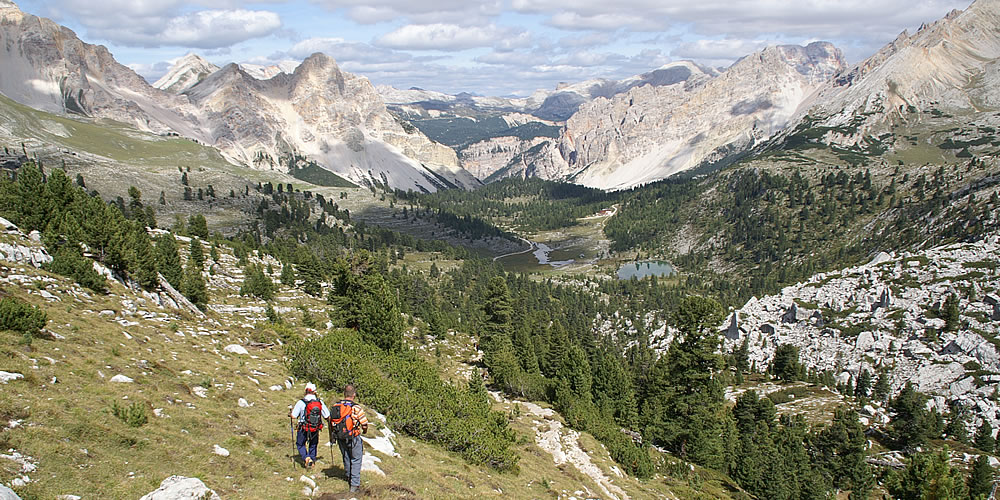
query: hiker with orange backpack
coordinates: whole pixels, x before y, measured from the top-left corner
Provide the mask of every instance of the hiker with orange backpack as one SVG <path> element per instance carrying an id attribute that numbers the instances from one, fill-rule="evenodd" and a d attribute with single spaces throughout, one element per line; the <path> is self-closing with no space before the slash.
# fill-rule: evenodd
<path id="1" fill-rule="evenodd" d="M 360 487 L 360 476 L 363 454 L 363 442 L 360 434 L 367 433 L 369 423 L 364 411 L 355 401 L 357 394 L 355 387 L 349 383 L 344 390 L 344 399 L 333 405 L 330 420 L 330 431 L 331 441 L 336 438 L 343 459 L 346 478 L 349 483 L 351 492 L 357 492 Z"/>
<path id="2" fill-rule="evenodd" d="M 323 428 L 323 421 L 331 416 L 330 409 L 316 396 L 316 386 L 312 383 L 306 383 L 304 398 L 297 401 L 288 417 L 298 419 L 298 433 L 296 437 L 296 445 L 299 454 L 307 468 L 311 468 L 316 461 L 319 435 L 319 431 Z"/>

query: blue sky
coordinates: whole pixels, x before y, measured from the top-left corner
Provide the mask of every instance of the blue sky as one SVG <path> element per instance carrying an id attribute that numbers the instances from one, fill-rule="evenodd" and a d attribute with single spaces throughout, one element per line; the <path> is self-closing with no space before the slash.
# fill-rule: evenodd
<path id="1" fill-rule="evenodd" d="M 107 45 L 117 59 L 152 81 L 167 71 L 172 61 L 192 51 L 221 66 L 232 61 L 272 64 L 282 61 L 299 61 L 313 52 L 324 52 L 335 58 L 344 69 L 399 88 L 418 87 L 452 93 L 465 91 L 488 95 L 527 95 L 536 89 L 552 89 L 560 82 L 574 82 L 592 78 L 621 78 L 648 71 L 671 61 L 690 59 L 711 66 L 723 66 L 766 45 L 827 40 L 842 49 L 848 62 L 859 62 L 896 37 L 903 29 L 915 30 L 922 23 L 937 20 L 953 9 L 968 7 L 969 0 L 613 0 L 286 0 L 19 0 L 18 5 L 24 11 L 52 19 L 74 30 L 84 41 Z"/>

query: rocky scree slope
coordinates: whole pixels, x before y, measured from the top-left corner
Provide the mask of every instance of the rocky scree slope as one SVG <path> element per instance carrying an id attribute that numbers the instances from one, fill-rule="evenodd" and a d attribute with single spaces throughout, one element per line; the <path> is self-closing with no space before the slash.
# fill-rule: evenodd
<path id="1" fill-rule="evenodd" d="M 895 254 L 880 253 L 866 265 L 816 275 L 807 281 L 787 287 L 775 295 L 751 299 L 722 325 L 727 350 L 748 342 L 749 358 L 760 370 L 772 361 L 778 345 L 791 344 L 799 349 L 801 362 L 811 370 L 834 372 L 838 384 L 854 384 L 862 369 L 874 374 L 886 369 L 894 393 L 910 382 L 920 391 L 933 396 L 931 404 L 944 414 L 955 400 L 971 409 L 976 416 L 970 424 L 970 431 L 986 420 L 997 430 L 1000 422 L 997 388 L 1000 381 L 1000 235 L 994 234 L 982 241 L 947 245 L 918 252 Z M 961 323 L 951 332 L 938 312 L 951 293 L 958 297 Z M 883 422 L 869 411 L 873 424 Z"/>
<path id="2" fill-rule="evenodd" d="M 176 95 L 151 86 L 132 70 L 118 63 L 105 47 L 83 43 L 72 31 L 49 20 L 24 13 L 11 2 L 0 3 L 0 36 L 3 40 L 4 71 L 0 77 L 0 92 L 18 102 L 45 111 L 111 119 L 159 134 L 177 134 L 217 148 L 232 161 L 261 168 L 279 167 L 283 158 L 303 156 L 360 184 L 388 184 L 394 188 L 432 191 L 445 187 L 473 187 L 479 183 L 460 167 L 453 151 L 434 143 L 415 130 L 405 130 L 387 111 L 368 80 L 342 72 L 328 56 L 313 56 L 292 75 L 281 73 L 263 83 L 236 67 L 217 71 L 218 77 L 204 76 L 212 67 L 190 56 L 182 59 L 161 86 L 180 87 L 201 79 L 184 94 Z"/>
<path id="3" fill-rule="evenodd" d="M 718 77 L 702 73 L 671 85 L 638 87 L 609 99 L 598 99 L 584 106 L 567 121 L 566 129 L 559 143 L 559 152 L 566 164 L 564 176 L 580 184 L 606 189 L 622 189 L 662 179 L 678 172 L 696 167 L 705 162 L 717 161 L 750 147 L 784 128 L 804 100 L 827 79 L 845 66 L 839 49 L 826 42 L 815 42 L 805 47 L 793 46 L 770 47 L 741 59 Z"/>
<path id="4" fill-rule="evenodd" d="M 804 104 L 785 136 L 792 132 L 813 129 L 829 144 L 866 147 L 866 138 L 886 138 L 898 127 L 908 128 L 948 113 L 963 116 L 991 117 L 994 126 L 1000 122 L 1000 66 L 1000 0 L 977 0 L 965 11 L 953 11 L 941 20 L 922 26 L 914 35 L 905 31 L 874 55 L 830 79 Z"/>

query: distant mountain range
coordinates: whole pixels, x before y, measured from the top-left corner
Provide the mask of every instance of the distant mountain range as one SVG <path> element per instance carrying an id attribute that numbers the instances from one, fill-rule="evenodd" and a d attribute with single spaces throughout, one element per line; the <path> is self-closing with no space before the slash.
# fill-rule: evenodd
<path id="1" fill-rule="evenodd" d="M 309 57 L 290 74 L 282 68 L 226 66 L 220 69 L 196 56 L 185 57 L 154 87 L 130 69 L 117 62 L 105 47 L 83 43 L 72 31 L 49 20 L 21 12 L 15 4 L 5 1 L 0 2 L 0 36 L 6 43 L 0 48 L 4 71 L 0 71 L 0 91 L 13 100 L 44 111 L 110 119 L 132 125 L 141 130 L 167 135 L 179 135 L 218 148 L 230 161 L 263 169 L 286 169 L 294 161 L 311 161 L 356 183 L 366 185 L 384 184 L 394 188 L 433 191 L 444 188 L 474 188 L 480 181 L 459 166 L 455 151 L 427 139 L 423 134 L 390 115 L 369 80 L 341 71 L 332 58 L 319 53 Z"/>
<path id="2" fill-rule="evenodd" d="M 964 12 L 956 11 L 911 35 L 905 32 L 871 58 L 847 68 L 839 49 L 826 42 L 765 48 L 720 71 L 683 60 L 625 80 L 589 80 L 522 98 L 451 95 L 419 89 L 375 88 L 366 78 L 341 71 L 333 59 L 316 53 L 296 67 L 231 64 L 221 68 L 192 53 L 182 58 L 153 86 L 114 59 L 106 48 L 81 42 L 72 31 L 49 20 L 21 12 L 11 1 L 0 0 L 0 32 L 4 40 L 0 92 L 18 102 L 44 111 L 112 119 L 158 134 L 183 136 L 217 148 L 230 161 L 260 169 L 288 169 L 293 162 L 311 162 L 359 184 L 428 191 L 446 188 L 471 188 L 501 178 L 535 176 L 607 189 L 623 189 L 653 182 L 681 172 L 727 163 L 754 151 L 805 143 L 822 143 L 852 150 L 878 153 L 908 145 L 892 131 L 940 115 L 960 115 L 988 127 L 1000 105 L 1000 0 L 978 0 Z"/>

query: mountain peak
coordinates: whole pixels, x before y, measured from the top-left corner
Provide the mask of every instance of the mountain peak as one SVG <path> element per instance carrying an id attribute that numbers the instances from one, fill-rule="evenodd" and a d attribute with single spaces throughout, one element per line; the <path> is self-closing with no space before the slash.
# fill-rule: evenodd
<path id="1" fill-rule="evenodd" d="M 179 94 L 189 89 L 220 68 L 194 53 L 189 53 L 176 61 L 168 72 L 152 85 L 157 88 L 170 93 Z"/>

